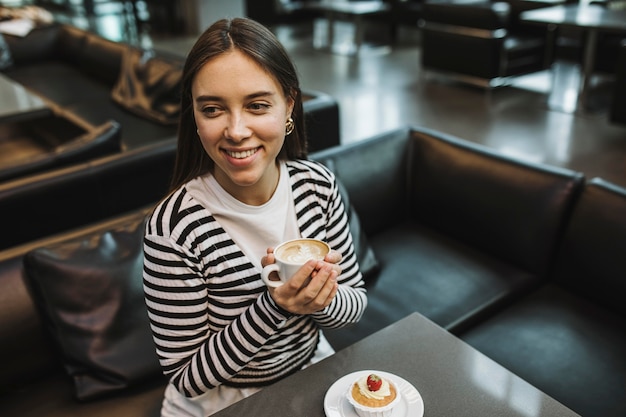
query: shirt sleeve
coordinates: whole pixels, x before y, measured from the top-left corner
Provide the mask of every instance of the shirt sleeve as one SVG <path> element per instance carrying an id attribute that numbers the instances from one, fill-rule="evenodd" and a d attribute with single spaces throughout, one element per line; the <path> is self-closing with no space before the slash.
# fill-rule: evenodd
<path id="1" fill-rule="evenodd" d="M 340 264 L 342 272 L 338 279 L 339 286 L 337 294 L 329 306 L 312 316 L 322 328 L 339 328 L 359 321 L 367 305 L 367 294 L 357 258 L 349 225 L 346 208 L 342 200 L 337 183 L 333 174 L 328 171 L 330 179 L 330 185 L 326 209 L 326 234 L 329 245 L 335 250 L 341 253 L 342 257 Z"/>
<path id="2" fill-rule="evenodd" d="M 146 303 L 157 353 L 165 374 L 171 376 L 171 381 L 181 393 L 189 397 L 198 395 L 229 380 L 250 362 L 269 339 L 284 325 L 290 314 L 275 304 L 266 290 L 249 307 L 220 331 L 211 332 L 209 328 L 209 310 L 206 280 L 200 270 L 197 255 L 189 252 L 168 237 L 146 234 L 144 241 L 144 265 L 143 280 Z"/>

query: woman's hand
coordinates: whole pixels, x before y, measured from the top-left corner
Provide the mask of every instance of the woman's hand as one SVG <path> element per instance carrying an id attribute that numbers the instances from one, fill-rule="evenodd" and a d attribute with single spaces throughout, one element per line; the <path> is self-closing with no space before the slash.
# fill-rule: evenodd
<path id="1" fill-rule="evenodd" d="M 341 272 L 341 268 L 338 264 L 341 260 L 341 254 L 335 251 L 330 251 L 322 261 L 311 260 L 301 267 L 295 275 L 289 279 L 282 285 L 276 288 L 268 288 L 271 296 L 278 305 L 289 312 L 302 315 L 314 313 L 323 309 L 331 303 L 337 292 L 338 288 L 337 278 Z M 266 255 L 261 259 L 262 267 L 275 262 L 273 248 L 269 248 Z"/>

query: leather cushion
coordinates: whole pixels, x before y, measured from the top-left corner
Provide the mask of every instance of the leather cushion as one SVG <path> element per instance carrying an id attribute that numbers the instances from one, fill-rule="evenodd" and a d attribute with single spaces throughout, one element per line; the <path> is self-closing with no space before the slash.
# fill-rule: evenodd
<path id="1" fill-rule="evenodd" d="M 323 330 L 334 349 L 339 350 L 375 332 L 416 311 L 448 330 L 457 331 L 473 323 L 534 288 L 538 281 L 538 277 L 501 260 L 414 222 L 404 222 L 381 233 L 368 237 L 381 268 L 375 282 L 370 283 L 368 289 L 368 307 L 360 321 L 347 329 Z"/>
<path id="2" fill-rule="evenodd" d="M 66 370 L 73 379 L 76 397 L 80 400 L 90 400 L 130 387 L 141 381 L 161 375 L 161 368 L 156 355 L 144 300 L 142 277 L 143 254 L 142 247 L 144 221 L 142 215 L 123 225 L 108 231 L 83 238 L 33 250 L 25 256 L 25 267 L 27 278 L 46 327 L 61 353 Z"/>

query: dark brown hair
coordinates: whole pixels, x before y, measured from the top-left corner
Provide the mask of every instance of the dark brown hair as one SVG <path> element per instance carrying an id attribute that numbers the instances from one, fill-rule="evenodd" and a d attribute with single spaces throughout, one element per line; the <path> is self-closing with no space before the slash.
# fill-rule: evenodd
<path id="1" fill-rule="evenodd" d="M 290 97 L 295 102 L 292 115 L 295 125 L 294 131 L 287 138 L 277 158 L 282 159 L 302 159 L 307 158 L 302 96 L 295 67 L 281 43 L 269 29 L 254 20 L 243 18 L 221 19 L 211 25 L 198 39 L 187 56 L 182 76 L 181 111 L 179 122 L 177 153 L 171 185 L 171 192 L 188 181 L 211 170 L 214 164 L 204 149 L 197 134 L 197 129 L 193 113 L 193 101 L 191 91 L 193 80 L 200 69 L 210 60 L 226 52 L 236 49 L 246 54 L 278 81 L 286 97 Z"/>

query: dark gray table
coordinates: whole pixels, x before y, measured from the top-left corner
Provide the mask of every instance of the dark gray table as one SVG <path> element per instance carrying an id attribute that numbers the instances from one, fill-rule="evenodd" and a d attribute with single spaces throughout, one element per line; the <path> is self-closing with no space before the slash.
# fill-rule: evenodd
<path id="1" fill-rule="evenodd" d="M 36 95 L 31 93 L 20 84 L 0 72 L 0 122 L 10 122 L 21 121 L 42 116 L 50 113 L 50 109 L 44 101 Z"/>
<path id="2" fill-rule="evenodd" d="M 577 104 L 577 110 L 585 111 L 590 81 L 593 71 L 598 33 L 603 32 L 622 34 L 626 37 L 626 10 L 616 10 L 598 5 L 572 4 L 568 5 L 544 8 L 523 12 L 520 16 L 520 20 L 528 23 L 567 28 L 576 28 L 586 31 L 582 74 Z"/>
<path id="3" fill-rule="evenodd" d="M 421 315 L 415 313 L 335 354 L 319 363 L 297 373 L 219 412 L 214 416 L 296 417 L 324 417 L 324 397 L 329 388 L 341 377 L 358 370 L 371 369 L 392 373 L 412 384 L 420 392 L 424 405 L 424 417 L 484 417 L 488 416 L 507 417 L 572 417 L 578 415 Z"/>
<path id="4" fill-rule="evenodd" d="M 379 15 L 387 12 L 390 8 L 389 4 L 379 1 L 342 1 L 324 0 L 320 2 L 305 2 L 300 8 L 323 12 L 328 22 L 327 30 L 328 30 L 327 41 L 329 50 L 334 51 L 333 47 L 334 43 L 334 24 L 335 20 L 343 19 L 353 22 L 355 27 L 354 49 L 350 52 L 357 57 L 364 42 L 364 17 Z"/>

